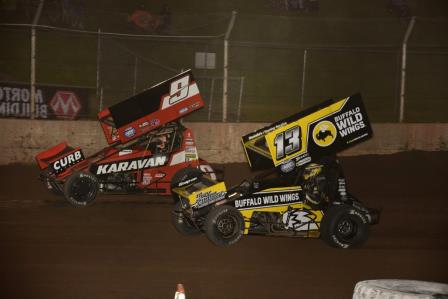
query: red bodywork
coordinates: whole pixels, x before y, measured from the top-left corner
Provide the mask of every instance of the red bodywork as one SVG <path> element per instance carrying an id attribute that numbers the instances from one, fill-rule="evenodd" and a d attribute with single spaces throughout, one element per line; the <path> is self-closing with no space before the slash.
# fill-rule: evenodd
<path id="1" fill-rule="evenodd" d="M 76 171 L 92 172 L 98 179 L 101 191 L 140 191 L 159 194 L 171 194 L 170 185 L 173 175 L 179 170 L 189 166 L 198 167 L 205 172 L 214 172 L 206 161 L 199 159 L 192 131 L 181 124 L 179 119 L 203 107 L 204 104 L 191 71 L 187 71 L 148 89 L 124 101 L 98 112 L 99 121 L 109 146 L 90 156 L 85 157 L 80 148 L 72 148 L 65 141 L 35 156 L 39 166 L 45 173 L 45 178 L 62 186 L 66 178 Z M 166 141 L 163 148 L 160 140 Z"/>

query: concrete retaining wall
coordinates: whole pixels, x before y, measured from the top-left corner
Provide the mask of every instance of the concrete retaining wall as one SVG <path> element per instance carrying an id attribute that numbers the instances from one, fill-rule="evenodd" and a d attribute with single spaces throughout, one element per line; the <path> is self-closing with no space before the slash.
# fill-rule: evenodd
<path id="1" fill-rule="evenodd" d="M 36 154 L 62 141 L 66 141 L 73 146 L 80 146 L 86 155 L 91 154 L 107 145 L 97 121 L 56 121 L 5 119 L 0 119 L 0 164 L 23 163 L 32 163 Z M 387 154 L 401 151 L 414 150 L 436 151 L 441 150 L 448 150 L 448 124 L 385 124 L 373 124 L 374 138 L 342 153 L 342 155 Z M 267 125 L 264 123 L 189 123 L 185 125 L 193 130 L 198 146 L 199 153 L 202 158 L 214 163 L 245 162 L 245 156 L 240 141 L 240 136 Z"/>

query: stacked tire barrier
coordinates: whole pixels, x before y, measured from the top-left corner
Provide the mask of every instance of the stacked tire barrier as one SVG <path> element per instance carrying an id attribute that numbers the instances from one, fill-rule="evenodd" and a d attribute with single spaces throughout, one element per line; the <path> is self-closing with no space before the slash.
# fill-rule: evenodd
<path id="1" fill-rule="evenodd" d="M 422 281 L 406 280 L 385 279 L 383 280 L 370 280 L 362 281 L 357 283 L 354 290 L 353 299 L 448 299 L 448 285 L 440 283 Z"/>

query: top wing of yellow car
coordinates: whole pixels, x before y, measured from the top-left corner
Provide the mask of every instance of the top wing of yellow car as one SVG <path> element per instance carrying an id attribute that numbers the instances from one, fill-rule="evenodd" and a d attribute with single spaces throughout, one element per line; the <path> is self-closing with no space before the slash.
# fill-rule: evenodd
<path id="1" fill-rule="evenodd" d="M 371 126 L 360 93 L 337 101 L 329 100 L 288 117 L 242 137 L 242 141 L 250 167 L 260 169 L 279 166 L 293 160 L 297 166 L 308 163 L 327 155 L 332 155 L 354 145 L 369 139 L 373 134 Z"/>

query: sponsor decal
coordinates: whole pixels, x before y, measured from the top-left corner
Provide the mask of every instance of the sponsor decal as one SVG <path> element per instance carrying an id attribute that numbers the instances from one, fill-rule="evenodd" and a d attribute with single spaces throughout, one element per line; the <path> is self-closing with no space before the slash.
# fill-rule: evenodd
<path id="1" fill-rule="evenodd" d="M 353 215 L 357 215 L 358 217 L 362 219 L 363 223 L 368 224 L 368 220 L 365 215 L 354 209 L 351 209 L 349 213 Z"/>
<path id="2" fill-rule="evenodd" d="M 185 152 L 191 154 L 196 154 L 197 152 L 196 147 L 192 146 L 188 146 L 185 148 Z"/>
<path id="3" fill-rule="evenodd" d="M 85 159 L 81 150 L 78 150 L 68 155 L 53 162 L 51 165 L 55 173 L 60 173 L 83 160 Z"/>
<path id="4" fill-rule="evenodd" d="M 209 191 L 205 192 L 197 193 L 196 198 L 196 202 L 195 206 L 196 208 L 200 208 L 208 205 L 218 201 L 225 198 L 226 192 L 224 191 L 216 192 Z"/>
<path id="5" fill-rule="evenodd" d="M 342 202 L 343 201 L 346 201 L 348 199 L 347 194 L 346 187 L 346 183 L 345 179 L 341 178 L 339 178 L 338 181 L 338 191 L 341 197 Z"/>
<path id="6" fill-rule="evenodd" d="M 35 117 L 38 119 L 71 119 L 87 113 L 88 103 L 88 89 L 68 87 L 60 87 L 40 85 L 36 85 L 35 94 L 35 107 L 34 105 Z M 29 84 L 6 83 L 0 82 L 0 117 L 29 118 L 31 113 L 31 94 Z"/>
<path id="7" fill-rule="evenodd" d="M 145 185 L 149 185 L 151 182 L 152 178 L 151 173 L 144 173 L 143 176 L 142 184 Z"/>
<path id="8" fill-rule="evenodd" d="M 291 229 L 295 231 L 301 231 L 318 230 L 319 228 L 315 220 L 318 217 L 314 214 L 313 214 L 306 210 L 297 210 L 291 209 L 282 215 L 282 220 L 284 224 L 286 229 Z"/>
<path id="9" fill-rule="evenodd" d="M 299 193 L 295 192 L 289 193 L 264 193 L 265 195 L 262 195 L 263 193 L 257 193 L 261 196 L 257 196 L 241 199 L 235 200 L 234 205 L 235 203 L 235 208 L 240 209 L 244 209 L 273 206 L 298 202 L 300 201 Z"/>
<path id="10" fill-rule="evenodd" d="M 150 122 L 151 126 L 158 126 L 160 124 L 160 120 L 158 119 L 152 119 Z"/>
<path id="11" fill-rule="evenodd" d="M 141 132 L 144 132 L 149 130 L 149 124 L 151 124 L 147 121 L 144 122 L 138 125 L 139 129 L 140 127 Z"/>
<path id="12" fill-rule="evenodd" d="M 191 178 L 185 181 L 179 183 L 178 186 L 181 187 L 189 184 L 199 179 L 196 177 L 192 177 L 194 178 Z"/>
<path id="13" fill-rule="evenodd" d="M 129 127 L 124 130 L 124 135 L 128 138 L 130 138 L 134 136 L 136 132 L 135 128 L 131 127 Z"/>
<path id="14" fill-rule="evenodd" d="M 190 109 L 194 109 L 199 107 L 200 105 L 200 103 L 198 102 L 193 103 L 191 106 L 190 104 Z"/>
<path id="15" fill-rule="evenodd" d="M 159 155 L 140 159 L 132 159 L 124 161 L 111 163 L 99 164 L 93 166 L 93 172 L 98 175 L 114 173 L 124 172 L 143 169 L 164 166 L 168 161 L 168 157 L 165 155 Z"/>
<path id="16" fill-rule="evenodd" d="M 184 113 L 188 112 L 189 108 L 188 110 L 188 107 L 184 107 L 180 109 L 179 112 L 180 114 L 184 114 Z"/>
<path id="17" fill-rule="evenodd" d="M 331 237 L 333 241 L 337 244 L 342 248 L 347 248 L 349 247 L 348 244 L 343 243 L 335 236 L 337 235 L 332 235 Z"/>
<path id="18" fill-rule="evenodd" d="M 210 165 L 206 164 L 200 164 L 199 167 L 202 172 L 208 175 L 214 180 L 216 181 L 217 179 L 216 175 L 213 169 Z"/>
<path id="19" fill-rule="evenodd" d="M 162 178 L 166 176 L 166 174 L 164 173 L 156 173 L 155 176 L 155 178 Z"/>
<path id="20" fill-rule="evenodd" d="M 143 128 L 149 125 L 149 122 L 147 121 L 144 122 L 138 125 L 140 127 L 138 128 Z"/>
<path id="21" fill-rule="evenodd" d="M 283 173 L 288 173 L 295 169 L 295 162 L 292 160 L 290 160 L 285 163 L 281 164 L 280 168 Z"/>
<path id="22" fill-rule="evenodd" d="M 360 107 L 356 107 L 352 109 L 336 116 L 334 118 L 339 131 L 339 134 L 343 137 L 347 136 L 360 130 L 366 127 L 362 113 Z"/>
<path id="23" fill-rule="evenodd" d="M 324 147 L 326 147 L 332 144 L 336 140 L 337 134 L 337 130 L 335 126 L 332 122 L 325 120 L 320 122 L 314 127 L 314 128 L 312 133 L 314 142 L 319 146 Z"/>
<path id="24" fill-rule="evenodd" d="M 133 150 L 131 149 L 123 149 L 125 150 L 121 150 L 118 154 L 120 156 L 129 155 L 127 154 L 132 154 L 133 152 Z"/>
<path id="25" fill-rule="evenodd" d="M 50 102 L 50 106 L 53 110 L 55 114 L 58 118 L 67 119 L 75 119 L 82 107 L 75 93 L 71 91 L 57 91 Z"/>
<path id="26" fill-rule="evenodd" d="M 6 84 L 0 83 L 0 117 L 12 117 L 23 118 L 21 117 L 29 118 L 31 109 L 30 104 L 30 86 L 28 85 Z M 49 112 L 45 97 L 45 90 L 41 87 L 36 86 L 35 105 L 35 117 L 45 119 L 49 118 Z"/>

